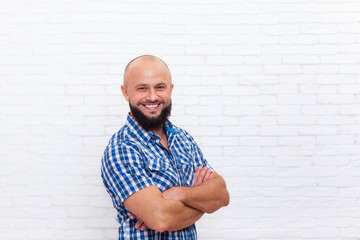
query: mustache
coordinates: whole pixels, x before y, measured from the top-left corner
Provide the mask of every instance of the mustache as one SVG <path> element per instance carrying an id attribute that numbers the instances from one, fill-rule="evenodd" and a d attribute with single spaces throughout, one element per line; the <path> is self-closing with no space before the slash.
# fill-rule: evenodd
<path id="1" fill-rule="evenodd" d="M 141 104 L 153 104 L 164 103 L 164 101 L 148 101 L 144 102 L 139 103 Z"/>

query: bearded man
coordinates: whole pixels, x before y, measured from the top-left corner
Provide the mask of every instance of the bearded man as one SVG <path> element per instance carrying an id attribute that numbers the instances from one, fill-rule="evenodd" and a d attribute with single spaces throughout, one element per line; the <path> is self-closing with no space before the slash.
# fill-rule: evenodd
<path id="1" fill-rule="evenodd" d="M 101 169 L 103 182 L 117 212 L 117 220 L 119 224 L 119 239 L 197 239 L 195 222 L 202 217 L 204 213 L 211 213 L 229 204 L 229 196 L 224 179 L 214 171 L 203 156 L 199 147 L 191 136 L 186 131 L 175 126 L 168 120 L 171 110 L 171 95 L 173 88 L 169 67 L 160 59 L 151 55 L 144 55 L 134 59 L 125 67 L 124 80 L 121 90 L 125 98 L 129 103 L 130 109 L 125 125 L 113 135 L 104 152 Z"/>

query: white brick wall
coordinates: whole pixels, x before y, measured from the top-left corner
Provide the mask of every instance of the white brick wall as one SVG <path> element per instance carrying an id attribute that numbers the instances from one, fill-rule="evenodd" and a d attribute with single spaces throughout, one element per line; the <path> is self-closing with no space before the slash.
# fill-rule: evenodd
<path id="1" fill-rule="evenodd" d="M 115 0 L 101 1 L 81 0 L 1 0 L 0 5 L 0 234 L 0 240 L 32 239 L 37 240 L 64 239 L 68 240 L 117 239 L 117 226 L 111 201 L 103 187 L 99 172 L 102 153 L 110 136 L 122 126 L 128 109 L 119 89 L 125 64 L 134 57 L 143 54 L 154 54 L 166 61 L 171 69 L 175 86 L 173 97 L 173 122 L 189 131 L 199 143 L 208 160 L 227 181 L 231 196 L 231 205 L 213 214 L 204 216 L 198 224 L 199 239 L 304 240 L 360 239 L 360 2 L 355 0 L 267 0 L 187 0 L 183 1 Z"/>

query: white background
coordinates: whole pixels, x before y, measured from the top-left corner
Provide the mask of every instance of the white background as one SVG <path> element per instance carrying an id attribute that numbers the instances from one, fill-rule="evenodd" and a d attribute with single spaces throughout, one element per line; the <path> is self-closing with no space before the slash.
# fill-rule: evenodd
<path id="1" fill-rule="evenodd" d="M 172 72 L 174 85 L 172 122 L 192 133 L 211 165 L 226 179 L 231 196 L 230 205 L 211 215 L 206 215 L 197 223 L 199 239 L 284 240 L 307 239 L 360 239 L 360 13 L 360 1 L 342 0 L 171 0 L 110 0 L 102 1 L 80 0 L 1 0 L 0 6 L 0 240 L 50 240 L 54 239 L 97 240 L 117 238 L 117 225 L 111 201 L 102 184 L 100 173 L 101 156 L 110 137 L 123 125 L 128 109 L 120 90 L 123 70 L 127 62 L 139 55 L 152 53 L 167 62 Z"/>

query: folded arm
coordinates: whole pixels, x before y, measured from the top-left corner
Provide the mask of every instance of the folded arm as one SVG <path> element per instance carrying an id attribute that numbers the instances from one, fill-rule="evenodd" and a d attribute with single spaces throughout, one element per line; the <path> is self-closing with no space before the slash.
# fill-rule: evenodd
<path id="1" fill-rule="evenodd" d="M 125 207 L 129 209 L 131 213 L 141 219 L 141 223 L 143 222 L 149 228 L 160 232 L 167 231 L 176 231 L 188 227 L 197 221 L 204 213 L 196 209 L 187 206 L 180 201 L 164 199 L 159 189 L 155 186 L 150 186 L 139 191 L 132 195 L 124 201 Z"/>
<path id="2" fill-rule="evenodd" d="M 159 191 L 155 186 L 151 186 L 142 190 L 131 196 L 124 202 L 125 206 L 132 212 L 130 218 L 134 219 L 140 216 L 135 225 L 136 229 L 144 230 L 148 228 L 159 231 L 167 230 L 174 231 L 182 229 L 191 225 L 197 221 L 204 213 L 204 212 L 198 210 L 187 206 L 179 200 L 171 199 L 171 194 L 166 194 L 170 190 L 163 192 L 160 197 Z M 198 186 L 204 182 L 213 178 L 213 176 L 210 169 L 199 167 L 194 174 L 194 186 Z M 150 199 L 150 203 L 143 204 L 143 199 Z M 154 211 L 160 212 L 160 215 L 154 215 Z M 143 219 L 143 216 L 147 218 L 146 223 Z M 135 210 L 138 214 L 135 216 Z M 164 204 L 161 208 L 160 204 Z M 168 198 L 164 198 L 165 195 Z"/>
<path id="3" fill-rule="evenodd" d="M 212 213 L 220 208 L 229 204 L 229 194 L 226 188 L 226 184 L 224 180 L 220 175 L 213 171 L 209 180 L 205 181 L 198 185 L 195 184 L 194 187 L 176 187 L 169 189 L 163 193 L 164 199 L 171 199 L 180 201 L 189 207 L 194 208 L 206 213 Z M 205 171 L 205 178 L 209 171 L 206 167 L 202 168 L 200 166 L 195 173 L 196 175 L 197 171 L 199 175 L 204 174 Z M 195 176 L 195 183 L 197 178 Z"/>

